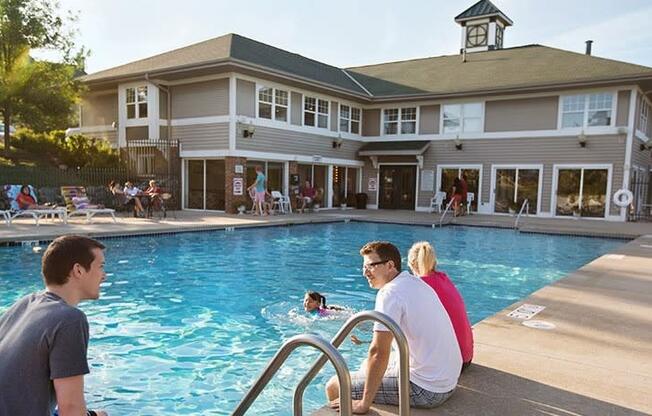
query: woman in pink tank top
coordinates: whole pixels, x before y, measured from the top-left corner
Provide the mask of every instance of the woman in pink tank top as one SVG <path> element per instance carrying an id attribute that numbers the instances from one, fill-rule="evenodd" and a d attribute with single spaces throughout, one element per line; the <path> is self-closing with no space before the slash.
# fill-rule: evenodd
<path id="1" fill-rule="evenodd" d="M 427 242 L 417 242 L 411 248 L 408 254 L 408 264 L 414 275 L 418 276 L 434 290 L 448 314 L 455 332 L 460 348 L 463 361 L 463 370 L 471 363 L 473 356 L 473 336 L 471 326 L 467 314 L 464 302 L 462 297 L 449 277 L 444 272 L 436 271 L 436 258 L 434 248 Z"/>

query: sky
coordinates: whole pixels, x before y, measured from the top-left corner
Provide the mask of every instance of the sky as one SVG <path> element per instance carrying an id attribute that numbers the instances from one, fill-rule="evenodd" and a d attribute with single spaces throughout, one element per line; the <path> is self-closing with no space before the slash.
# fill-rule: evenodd
<path id="1" fill-rule="evenodd" d="M 69 10 L 78 13 L 78 28 L 77 43 L 91 50 L 85 71 L 91 73 L 226 34 L 235 33 L 338 67 L 347 67 L 459 53 L 461 30 L 453 18 L 473 4 L 474 0 L 368 0 L 328 1 L 298 0 L 294 1 L 150 0 L 59 0 L 61 13 Z M 493 0 L 494 4 L 515 23 L 505 31 L 505 48 L 535 43 L 583 53 L 586 39 L 594 40 L 593 55 L 652 67 L 652 0 Z"/>

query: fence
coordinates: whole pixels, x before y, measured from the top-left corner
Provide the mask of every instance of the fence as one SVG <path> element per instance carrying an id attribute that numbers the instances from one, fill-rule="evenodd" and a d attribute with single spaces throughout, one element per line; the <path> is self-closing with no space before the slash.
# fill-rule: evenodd
<path id="1" fill-rule="evenodd" d="M 126 169 L 114 168 L 77 168 L 62 169 L 51 167 L 29 167 L 19 166 L 17 167 L 0 167 L 0 185 L 5 184 L 30 184 L 36 187 L 57 187 L 71 185 L 96 186 L 107 186 L 111 180 L 124 181 L 129 177 Z"/>
<path id="2" fill-rule="evenodd" d="M 631 188 L 633 195 L 633 200 L 629 208 L 629 213 L 628 217 L 630 221 L 652 221 L 652 184 L 649 177 L 645 177 L 642 175 L 631 182 Z"/>

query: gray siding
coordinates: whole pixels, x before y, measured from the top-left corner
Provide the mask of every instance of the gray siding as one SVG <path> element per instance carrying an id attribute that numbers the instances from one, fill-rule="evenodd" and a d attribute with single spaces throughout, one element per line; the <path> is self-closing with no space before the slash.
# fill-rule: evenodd
<path id="1" fill-rule="evenodd" d="M 438 164 L 482 164 L 481 202 L 489 204 L 490 198 L 490 190 L 492 170 L 492 164 L 543 164 L 543 182 L 541 211 L 545 213 L 550 211 L 553 174 L 553 164 L 612 164 L 612 185 L 611 194 L 621 187 L 625 146 L 623 136 L 589 136 L 587 147 L 582 149 L 578 144 L 576 136 L 569 137 L 513 139 L 463 140 L 463 151 L 456 150 L 451 140 L 433 141 L 425 154 L 424 169 L 432 169 L 436 172 Z M 419 192 L 419 206 L 428 206 L 433 192 Z M 617 215 L 619 210 L 611 203 L 611 215 Z"/>
<path id="2" fill-rule="evenodd" d="M 181 85 L 171 87 L 171 97 L 172 117 L 175 119 L 209 116 L 228 115 L 229 111 L 229 79 L 218 80 Z"/>
<path id="3" fill-rule="evenodd" d="M 629 90 L 624 91 L 619 91 L 618 94 L 617 109 L 616 122 L 616 126 L 627 126 L 628 122 L 629 110 L 630 95 L 631 95 Z"/>
<path id="4" fill-rule="evenodd" d="M 207 150 L 229 149 L 229 123 L 211 123 L 209 124 L 203 124 L 183 126 L 172 126 L 172 136 L 182 142 L 182 151 Z"/>
<path id="5" fill-rule="evenodd" d="M 92 95 L 87 96 L 82 99 L 81 112 L 81 119 L 82 127 L 86 127 L 104 125 L 110 125 L 114 122 L 118 122 L 118 97 L 117 92 L 114 94 Z"/>
<path id="6" fill-rule="evenodd" d="M 241 115 L 251 117 L 255 117 L 255 100 L 256 98 L 255 83 L 248 81 L 237 79 L 236 111 L 237 115 Z"/>
<path id="7" fill-rule="evenodd" d="M 634 139 L 634 144 L 632 150 L 632 167 L 635 166 L 647 168 L 649 169 L 652 165 L 652 158 L 650 150 L 640 150 L 640 145 L 641 141 L 638 139 Z"/>
<path id="8" fill-rule="evenodd" d="M 303 110 L 302 94 L 294 92 L 291 92 L 291 124 L 301 126 L 302 124 L 302 108 Z"/>
<path id="9" fill-rule="evenodd" d="M 133 140 L 144 140 L 149 139 L 149 133 L 148 126 L 140 126 L 136 127 L 126 127 L 126 141 Z"/>
<path id="10" fill-rule="evenodd" d="M 331 125 L 330 127 L 331 131 L 338 131 L 339 127 L 338 125 L 339 111 L 339 107 L 338 102 L 334 101 L 331 101 L 330 108 L 331 113 L 330 116 Z"/>
<path id="11" fill-rule="evenodd" d="M 429 106 L 420 106 L 419 125 L 419 134 L 439 134 L 440 112 L 440 105 L 431 105 Z"/>
<path id="12" fill-rule="evenodd" d="M 380 136 L 380 109 L 371 109 L 369 110 L 363 110 L 362 125 L 362 136 Z"/>
<path id="13" fill-rule="evenodd" d="M 491 132 L 537 130 L 549 130 L 557 128 L 559 96 L 547 97 L 508 100 L 490 101 L 485 102 L 485 132 Z"/>
<path id="14" fill-rule="evenodd" d="M 325 157 L 355 160 L 357 152 L 363 143 L 357 141 L 343 140 L 342 147 L 334 149 L 331 144 L 336 138 L 328 137 L 315 134 L 291 131 L 260 126 L 256 126 L 254 138 L 245 138 L 238 134 L 236 141 L 236 148 L 239 150 L 248 150 L 264 152 L 269 152 L 294 155 L 293 154 L 312 156 L 312 155 L 318 155 Z"/>
<path id="15" fill-rule="evenodd" d="M 162 119 L 167 119 L 167 93 L 161 89 L 159 87 L 159 118 Z"/>

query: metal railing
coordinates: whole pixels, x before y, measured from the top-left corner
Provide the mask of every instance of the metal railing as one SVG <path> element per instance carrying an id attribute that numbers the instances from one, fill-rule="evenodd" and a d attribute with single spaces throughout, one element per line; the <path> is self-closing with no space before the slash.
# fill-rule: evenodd
<path id="1" fill-rule="evenodd" d="M 522 204 L 518 214 L 515 220 L 514 227 L 516 229 L 518 229 L 518 226 L 520 218 L 523 213 L 523 212 L 525 208 L 525 213 L 527 217 L 529 214 L 529 203 L 528 199 L 525 199 Z"/>
<path id="2" fill-rule="evenodd" d="M 409 379 L 409 352 L 407 340 L 402 331 L 394 321 L 386 315 L 376 311 L 364 311 L 354 315 L 348 319 L 339 331 L 331 341 L 332 346 L 339 347 L 356 325 L 364 321 L 371 320 L 379 322 L 386 326 L 392 333 L 397 343 L 399 352 L 399 416 L 409 416 L 410 412 Z M 326 362 L 327 358 L 322 356 L 315 363 L 304 377 L 299 383 L 295 390 L 294 397 L 294 416 L 302 416 L 303 394 L 306 388 L 318 373 Z M 342 386 L 340 382 L 340 397 L 342 397 Z"/>
<path id="3" fill-rule="evenodd" d="M 274 375 L 292 352 L 301 345 L 310 345 L 320 350 L 326 357 L 322 356 L 324 363 L 328 358 L 334 366 L 338 377 L 340 390 L 340 413 L 346 416 L 350 416 L 352 412 L 351 385 L 350 375 L 346 364 L 341 354 L 332 344 L 320 337 L 315 335 L 302 334 L 293 337 L 284 343 L 258 379 L 233 412 L 232 416 L 239 416 L 244 415 Z"/>
<path id="4" fill-rule="evenodd" d="M 442 227 L 443 223 L 443 221 L 446 215 L 450 210 L 451 206 L 453 205 L 454 199 L 455 198 L 452 198 L 447 205 L 444 212 L 440 218 L 439 222 L 439 226 Z"/>

